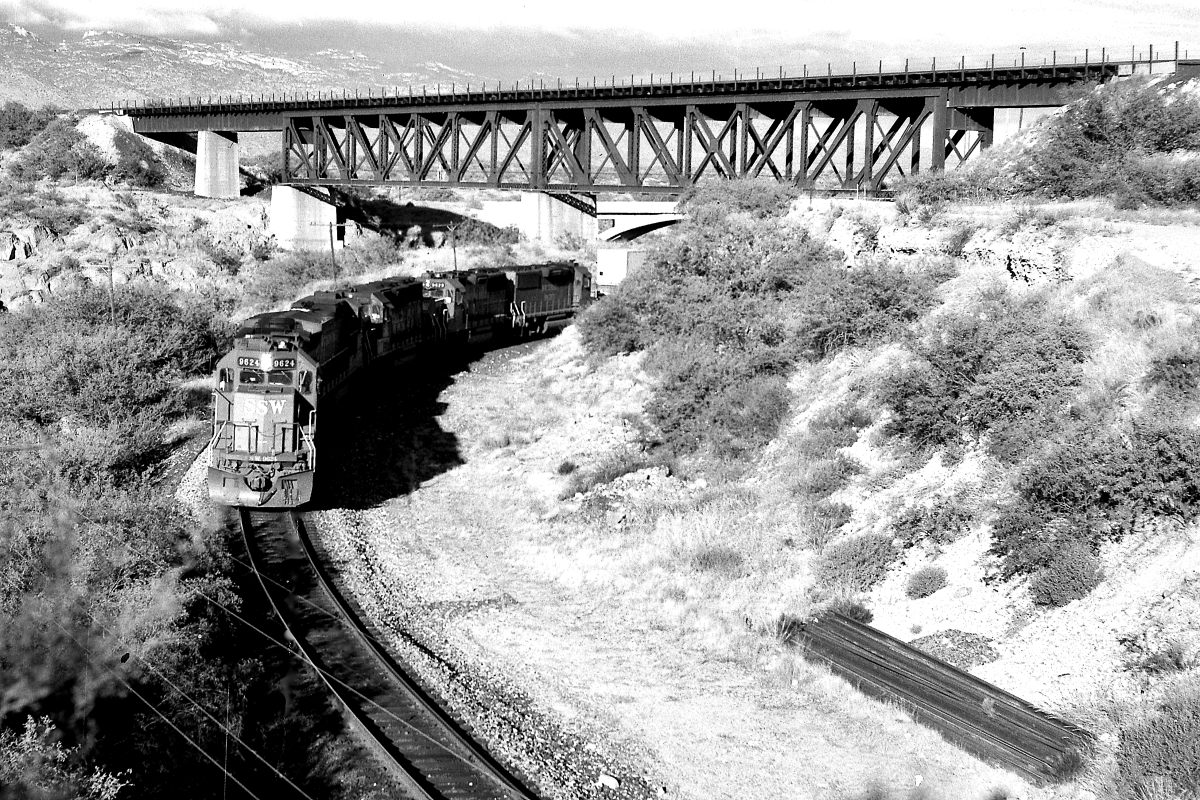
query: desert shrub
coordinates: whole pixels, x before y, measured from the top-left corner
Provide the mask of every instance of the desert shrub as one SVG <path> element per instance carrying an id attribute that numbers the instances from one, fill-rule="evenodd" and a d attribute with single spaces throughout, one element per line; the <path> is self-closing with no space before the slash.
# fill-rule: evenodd
<path id="1" fill-rule="evenodd" d="M 166 184 L 168 175 L 155 151 L 138 137 L 119 135 L 113 138 L 118 156 L 108 173 L 117 180 L 137 187 L 148 188 L 158 188 Z"/>
<path id="2" fill-rule="evenodd" d="M 68 199 L 63 193 L 53 189 L 30 189 L 0 197 L 0 216 L 9 217 L 23 217 L 35 223 L 43 225 L 57 235 L 64 235 L 92 217 L 93 213 L 82 203 Z"/>
<path id="3" fill-rule="evenodd" d="M 954 226 L 950 235 L 944 244 L 943 249 L 945 253 L 953 258 L 962 258 L 965 246 L 975 234 L 976 228 L 972 223 L 966 222 L 960 222 Z"/>
<path id="4" fill-rule="evenodd" d="M 7 101 L 0 108 L 0 150 L 18 148 L 24 146 L 49 125 L 61 112 L 57 109 L 50 106 L 44 106 L 39 109 L 29 108 L 18 102 Z"/>
<path id="5" fill-rule="evenodd" d="M 1170 399 L 1194 399 L 1200 389 L 1200 346 L 1192 342 L 1187 342 L 1156 356 L 1151 362 L 1143 381 L 1148 388 L 1155 388 Z"/>
<path id="6" fill-rule="evenodd" d="M 881 262 L 846 270 L 837 256 L 801 229 L 790 229 L 755 205 L 772 196 L 734 182 L 704 189 L 692 199 L 687 220 L 657 246 L 647 264 L 624 281 L 618 291 L 596 303 L 580 322 L 582 337 L 591 350 L 604 354 L 648 350 L 645 366 L 660 381 L 647 411 L 667 447 L 683 453 L 708 447 L 725 456 L 748 456 L 772 438 L 787 412 L 790 399 L 783 380 L 798 360 L 824 357 L 842 348 L 872 341 L 909 322 L 931 303 L 938 276 L 926 270 L 907 271 Z M 782 200 L 771 200 L 772 208 L 781 208 Z"/>
<path id="7" fill-rule="evenodd" d="M 1101 581 L 1103 576 L 1099 560 L 1083 543 L 1071 541 L 1058 548 L 1052 561 L 1032 576 L 1029 585 L 1031 595 L 1035 604 L 1061 607 L 1090 593 Z"/>
<path id="8" fill-rule="evenodd" d="M 937 545 L 946 545 L 958 539 L 968 531 L 972 518 L 971 514 L 952 501 L 940 498 L 930 506 L 914 506 L 905 509 L 895 516 L 892 523 L 892 532 L 894 537 L 900 539 L 905 547 L 910 547 L 926 540 Z"/>
<path id="9" fill-rule="evenodd" d="M 1086 339 L 1081 325 L 1072 318 L 1056 311 L 1041 297 L 1019 299 L 1004 293 L 985 295 L 971 312 L 944 316 L 916 346 L 917 362 L 895 371 L 883 382 L 879 395 L 893 413 L 886 432 L 906 438 L 919 448 L 940 447 L 986 436 L 988 451 L 1009 463 L 1019 460 L 1041 437 L 1047 424 L 1062 411 L 1070 391 L 1080 382 L 1080 365 L 1086 356 Z"/>
<path id="10" fill-rule="evenodd" d="M 1118 773 L 1124 789 L 1135 797 L 1145 796 L 1157 787 L 1178 795 L 1193 796 L 1200 790 L 1200 691 L 1192 680 L 1185 682 L 1167 696 L 1147 719 L 1128 725 L 1120 731 L 1116 755 Z"/>
<path id="11" fill-rule="evenodd" d="M 293 253 L 279 254 L 265 261 L 253 263 L 243 269 L 247 273 L 246 290 L 246 300 L 252 304 L 273 306 L 283 301 L 298 298 L 306 285 L 315 281 L 335 277 L 327 254 L 316 251 L 298 251 Z"/>
<path id="12" fill-rule="evenodd" d="M 865 592 L 882 580 L 898 554 L 890 536 L 879 534 L 860 534 L 838 540 L 824 548 L 818 559 L 816 569 L 816 580 L 822 587 L 843 589 L 855 592 Z"/>
<path id="13" fill-rule="evenodd" d="M 569 474 L 567 485 L 560 494 L 560 499 L 568 499 L 579 493 L 585 493 L 596 487 L 607 484 L 625 475 L 650 466 L 653 462 L 641 453 L 628 449 L 624 449 L 609 454 L 591 468 L 585 469 L 572 468 L 568 473 L 559 474 Z"/>
<path id="14" fill-rule="evenodd" d="M 76 120 L 71 117 L 58 117 L 31 140 L 9 166 L 10 171 L 20 180 L 37 180 L 44 177 L 57 178 L 67 175 L 79 180 L 104 177 L 108 169 L 108 165 L 101 151 L 86 138 L 76 127 Z"/>
<path id="15" fill-rule="evenodd" d="M 26 717 L 22 730 L 0 730 L 0 786 L 5 787 L 5 797 L 52 798 L 71 797 L 83 800 L 113 800 L 130 784 L 117 776 L 98 769 L 90 771 L 81 763 L 79 748 L 64 748 L 60 740 L 61 735 L 48 716 L 36 719 L 31 715 Z"/>
<path id="16" fill-rule="evenodd" d="M 283 181 L 283 156 L 279 151 L 241 159 L 240 166 L 253 177 L 253 181 L 248 181 L 248 187 L 253 193 L 266 187 L 277 185 Z"/>
<path id="17" fill-rule="evenodd" d="M 826 612 L 837 613 L 862 624 L 868 624 L 873 621 L 873 612 L 860 600 L 844 595 L 838 595 L 826 605 Z"/>
<path id="18" fill-rule="evenodd" d="M 680 199 L 679 207 L 688 214 L 701 207 L 711 208 L 723 214 L 741 212 L 760 217 L 778 217 L 786 214 L 799 192 L 793 184 L 766 179 L 750 180 L 724 181 L 693 186 Z"/>
<path id="19" fill-rule="evenodd" d="M 517 244 L 520 240 L 520 232 L 515 226 L 500 227 L 471 217 L 465 217 L 456 223 L 452 235 L 458 244 L 499 245 L 508 244 Z"/>
<path id="20" fill-rule="evenodd" d="M 1038 136 L 1015 162 L 1010 153 L 987 154 L 960 169 L 940 172 L 926 172 L 907 177 L 900 184 L 901 196 L 910 204 L 1016 196 L 1077 198 L 1091 196 L 1112 196 L 1121 207 L 1133 208 L 1146 203 L 1190 203 L 1200 199 L 1200 161 L 1191 155 L 1200 144 L 1200 105 L 1183 92 L 1167 90 L 1150 80 L 1137 78 L 1103 85 L 1065 107 L 1062 112 L 1040 122 Z"/>
<path id="21" fill-rule="evenodd" d="M 1070 431 L 1056 444 L 1023 465 L 1014 483 L 1018 500 L 1000 512 L 993 527 L 993 552 L 1003 557 L 1002 577 L 1027 574 L 1052 567 L 1066 545 L 1076 542 L 1094 552 L 1103 541 L 1118 539 L 1132 531 L 1141 516 L 1168 516 L 1188 522 L 1200 513 L 1200 432 L 1179 424 L 1134 425 L 1130 430 L 1093 430 L 1084 426 Z"/>
<path id="22" fill-rule="evenodd" d="M 804 302 L 799 304 L 799 337 L 804 353 L 811 358 L 822 358 L 845 347 L 865 344 L 878 339 L 911 322 L 933 304 L 936 285 L 949 276 L 920 270 L 910 271 L 889 262 L 871 261 L 849 269 L 826 263 L 813 270 L 804 292 Z"/>
<path id="23" fill-rule="evenodd" d="M 572 474 L 577 469 L 577 465 L 571 460 L 568 459 L 561 462 L 556 469 L 557 474 L 564 476 Z"/>
<path id="24" fill-rule="evenodd" d="M 863 212 L 853 212 L 845 217 L 850 220 L 854 232 L 861 242 L 862 250 L 868 253 L 874 253 L 878 248 L 878 237 L 883 223 L 879 216 Z"/>
<path id="25" fill-rule="evenodd" d="M 913 572 L 909 577 L 905 586 L 906 595 L 910 598 L 916 599 L 928 597 L 947 585 L 947 572 L 945 568 L 933 565 L 926 565 Z"/>
<path id="26" fill-rule="evenodd" d="M 115 423 L 126 419 L 130 409 L 151 408 L 162 412 L 173 407 L 180 378 L 210 370 L 217 357 L 228 349 L 231 326 L 219 318 L 217 301 L 195 296 L 185 303 L 176 301 L 167 290 L 130 285 L 115 293 L 111 310 L 109 293 L 96 288 L 62 295 L 20 314 L 0 315 L 0 415 L 48 424 L 67 418 L 92 423 Z"/>
<path id="27" fill-rule="evenodd" d="M 234 247 L 228 244 L 205 238 L 199 242 L 199 248 L 213 263 L 219 269 L 229 275 L 237 275 L 240 269 L 242 260 L 241 256 Z"/>
<path id="28" fill-rule="evenodd" d="M 693 570 L 701 572 L 712 572 L 730 575 L 741 573 L 744 566 L 745 558 L 742 553 L 730 547 L 722 545 L 710 545 L 697 548 L 689 554 L 688 563 Z"/>
<path id="29" fill-rule="evenodd" d="M 606 296 L 602 302 L 593 303 L 577 321 L 576 326 L 585 345 L 590 351 L 603 355 L 612 355 L 635 352 L 644 349 L 648 339 L 644 324 L 636 309 L 629 302 L 619 286 L 615 292 Z"/>
<path id="30" fill-rule="evenodd" d="M 1148 646 L 1147 637 L 1143 634 L 1118 636 L 1118 641 L 1124 648 L 1128 654 L 1124 661 L 1123 667 L 1129 671 L 1139 671 L 1154 675 L 1162 675 L 1185 672 L 1194 665 L 1195 659 L 1189 655 L 1187 647 L 1179 640 L 1173 639 L 1157 647 Z"/>
<path id="31" fill-rule="evenodd" d="M 850 478 L 862 472 L 862 466 L 855 460 L 838 452 L 833 457 L 819 460 L 810 463 L 802 476 L 793 487 L 793 493 L 801 497 L 816 500 L 828 497 L 843 487 Z"/>
<path id="32" fill-rule="evenodd" d="M 453 202 L 459 199 L 458 193 L 453 189 L 446 187 L 431 187 L 429 188 L 422 188 L 413 194 L 419 194 L 420 199 L 437 202 Z"/>

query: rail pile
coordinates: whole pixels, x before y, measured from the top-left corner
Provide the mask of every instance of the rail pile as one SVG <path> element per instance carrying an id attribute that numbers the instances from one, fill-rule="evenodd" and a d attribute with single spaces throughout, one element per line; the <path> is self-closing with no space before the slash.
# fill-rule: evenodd
<path id="1" fill-rule="evenodd" d="M 300 656 L 312 666 L 343 707 L 351 726 L 387 769 L 408 797 L 417 800 L 534 800 L 535 796 L 488 754 L 410 677 L 380 644 L 379 632 L 366 623 L 356 606 L 341 595 L 316 556 L 300 515 L 242 511 L 239 516 L 249 558 L 266 594 Z"/>
<path id="2" fill-rule="evenodd" d="M 799 624 L 793 639 L 804 648 L 805 655 L 827 663 L 831 669 L 869 696 L 900 702 L 917 720 L 939 731 L 949 741 L 983 758 L 1005 766 L 1039 783 L 1062 779 L 1080 767 L 1092 743 L 1091 735 L 1077 726 L 1045 712 L 1018 697 L 866 625 L 836 613 Z"/>

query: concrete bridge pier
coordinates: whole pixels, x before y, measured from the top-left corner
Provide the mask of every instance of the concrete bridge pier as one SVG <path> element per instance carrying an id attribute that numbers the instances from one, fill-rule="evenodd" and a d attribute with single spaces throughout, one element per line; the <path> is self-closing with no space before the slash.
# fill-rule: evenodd
<path id="1" fill-rule="evenodd" d="M 200 130 L 197 134 L 196 151 L 196 171 L 194 192 L 197 196 L 226 199 L 240 197 L 239 156 L 238 132 Z"/>
<path id="2" fill-rule="evenodd" d="M 269 229 L 276 239 L 277 246 L 285 250 L 311 250 L 330 248 L 330 233 L 333 229 L 335 243 L 339 245 L 336 226 L 338 221 L 336 206 L 291 186 L 275 185 L 272 190 Z M 327 194 L 327 189 L 313 188 L 314 193 Z"/>
<path id="3" fill-rule="evenodd" d="M 554 197 L 541 192 L 522 193 L 520 219 L 517 227 L 526 238 L 552 245 L 569 238 L 576 238 L 586 241 L 594 241 L 597 236 L 597 225 L 595 217 Z"/>

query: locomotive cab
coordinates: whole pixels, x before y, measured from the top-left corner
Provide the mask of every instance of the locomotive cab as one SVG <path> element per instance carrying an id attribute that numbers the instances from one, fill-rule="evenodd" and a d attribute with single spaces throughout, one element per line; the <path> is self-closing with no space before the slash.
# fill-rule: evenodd
<path id="1" fill-rule="evenodd" d="M 287 325 L 287 330 L 272 331 L 268 325 L 241 334 L 232 351 L 218 362 L 214 398 L 214 423 L 208 479 L 210 496 L 222 504 L 254 507 L 294 507 L 310 500 L 315 459 L 316 398 L 318 389 L 316 364 L 301 346 L 302 333 Z"/>

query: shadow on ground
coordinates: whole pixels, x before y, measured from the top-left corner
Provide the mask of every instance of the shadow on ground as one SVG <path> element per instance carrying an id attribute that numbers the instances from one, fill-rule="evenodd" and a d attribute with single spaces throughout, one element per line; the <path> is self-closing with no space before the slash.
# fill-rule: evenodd
<path id="1" fill-rule="evenodd" d="M 390 499 L 408 494 L 423 482 L 464 463 L 459 452 L 457 436 L 442 429 L 437 419 L 447 408 L 438 396 L 464 371 L 486 351 L 478 347 L 450 347 L 446 345 L 407 359 L 380 364 L 357 378 L 334 408 L 322 411 L 318 451 L 318 477 L 312 509 L 374 507 Z"/>
<path id="2" fill-rule="evenodd" d="M 486 222 L 449 210 L 416 205 L 412 202 L 397 202 L 385 197 L 369 197 L 333 188 L 333 198 L 339 210 L 339 217 L 380 233 L 398 238 L 405 237 L 413 227 L 420 229 L 420 236 L 426 246 L 435 246 L 433 233 L 452 234 L 459 243 L 494 244 L 514 244 L 519 241 L 519 234 L 514 228 L 501 228 Z"/>

